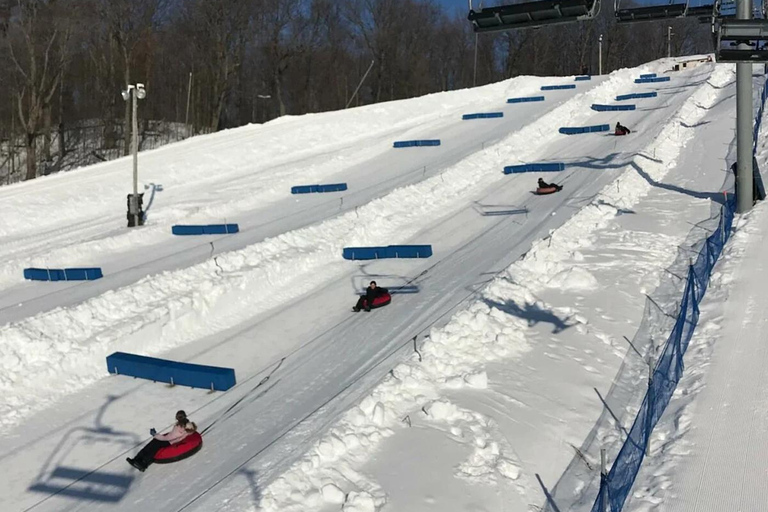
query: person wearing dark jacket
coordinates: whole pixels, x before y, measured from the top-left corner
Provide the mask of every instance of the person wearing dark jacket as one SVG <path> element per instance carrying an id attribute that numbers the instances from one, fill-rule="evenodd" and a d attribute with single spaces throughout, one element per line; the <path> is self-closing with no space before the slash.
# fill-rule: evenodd
<path id="1" fill-rule="evenodd" d="M 615 128 L 615 135 L 620 136 L 627 135 L 631 133 L 628 127 L 621 125 L 618 121 Z"/>
<path id="2" fill-rule="evenodd" d="M 546 188 L 555 187 L 555 185 L 546 183 L 542 178 L 539 178 L 538 181 L 538 187 L 541 188 Z"/>
<path id="3" fill-rule="evenodd" d="M 367 289 L 365 295 L 361 295 L 356 305 L 353 309 L 356 312 L 360 311 L 363 307 L 368 312 L 369 312 L 373 303 L 374 299 L 388 293 L 388 290 L 384 288 L 378 287 L 375 281 L 371 281 Z"/>

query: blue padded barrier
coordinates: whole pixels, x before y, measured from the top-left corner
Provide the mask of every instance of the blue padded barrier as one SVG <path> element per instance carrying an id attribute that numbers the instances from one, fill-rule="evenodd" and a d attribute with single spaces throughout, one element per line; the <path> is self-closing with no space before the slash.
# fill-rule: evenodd
<path id="1" fill-rule="evenodd" d="M 575 81 L 587 81 L 591 80 L 591 76 L 587 75 L 583 76 L 577 76 L 575 77 Z"/>
<path id="2" fill-rule="evenodd" d="M 386 254 L 388 258 L 428 258 L 433 255 L 432 246 L 430 245 L 391 245 L 386 248 Z"/>
<path id="3" fill-rule="evenodd" d="M 438 139 L 434 140 L 422 140 L 402 141 L 398 141 L 394 142 L 394 148 L 416 147 L 433 146 L 440 146 L 442 142 Z"/>
<path id="4" fill-rule="evenodd" d="M 315 185 L 293 186 L 290 193 L 295 194 L 320 193 L 344 191 L 347 190 L 347 183 L 340 183 L 338 184 Z"/>
<path id="5" fill-rule="evenodd" d="M 531 172 L 556 172 L 565 170 L 565 163 L 534 163 L 532 164 L 525 164 L 506 166 L 503 171 L 504 174 L 511 174 Z"/>
<path id="6" fill-rule="evenodd" d="M 516 103 L 533 102 L 544 101 L 546 97 L 542 96 L 535 96 L 531 97 L 527 97 L 511 98 L 507 99 L 507 103 Z"/>
<path id="7" fill-rule="evenodd" d="M 39 281 L 86 281 L 99 279 L 103 277 L 102 269 L 96 267 L 92 268 L 75 268 L 53 269 L 29 268 L 24 269 L 23 274 L 25 279 Z"/>
<path id="8" fill-rule="evenodd" d="M 635 99 L 648 98 L 657 97 L 657 92 L 653 91 L 654 92 L 637 93 L 633 93 L 622 95 L 616 96 L 616 101 L 622 101 L 626 100 Z"/>
<path id="9" fill-rule="evenodd" d="M 614 105 L 592 104 L 591 106 L 592 110 L 601 112 L 608 111 L 633 111 L 637 108 L 634 104 Z"/>
<path id="10" fill-rule="evenodd" d="M 211 225 L 176 225 L 172 226 L 172 234 L 177 235 L 203 235 L 226 234 L 232 234 L 240 232 L 238 224 L 213 224 Z"/>
<path id="11" fill-rule="evenodd" d="M 634 79 L 634 83 L 638 84 L 649 83 L 666 82 L 670 81 L 670 77 L 666 76 L 668 77 L 645 78 Z"/>
<path id="12" fill-rule="evenodd" d="M 582 127 L 563 127 L 559 128 L 559 133 L 568 135 L 577 134 L 608 131 L 611 129 L 607 123 L 603 125 L 599 125 Z"/>
<path id="13" fill-rule="evenodd" d="M 394 258 L 426 258 L 431 257 L 433 253 L 431 245 L 391 245 L 393 246 L 365 247 L 347 247 L 343 249 L 343 258 L 349 260 L 364 260 Z"/>
<path id="14" fill-rule="evenodd" d="M 504 114 L 501 112 L 494 112 L 490 113 L 484 113 L 464 114 L 462 117 L 463 120 L 479 119 L 496 118 L 501 118 Z"/>
<path id="15" fill-rule="evenodd" d="M 648 74 L 641 74 L 640 77 L 641 79 L 656 78 L 658 74 L 654 73 L 650 73 Z"/>
<path id="16" fill-rule="evenodd" d="M 106 357 L 108 372 L 114 374 L 125 375 L 164 383 L 221 391 L 225 391 L 235 386 L 236 382 L 234 369 L 186 363 L 120 352 L 116 352 Z"/>
<path id="17" fill-rule="evenodd" d="M 544 91 L 547 90 L 556 90 L 571 89 L 575 89 L 577 85 L 573 84 L 567 84 L 563 85 L 541 86 L 540 90 Z"/>

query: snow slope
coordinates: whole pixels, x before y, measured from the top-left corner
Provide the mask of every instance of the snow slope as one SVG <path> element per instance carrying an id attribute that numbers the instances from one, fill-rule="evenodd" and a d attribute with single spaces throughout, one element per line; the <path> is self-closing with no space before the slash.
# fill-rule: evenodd
<path id="1" fill-rule="evenodd" d="M 429 419 L 478 449 L 461 471 L 490 485 L 501 477 L 517 482 L 513 495 L 534 498 L 537 484 L 526 461 L 495 440 L 497 420 L 437 393 L 494 387 L 494 372 L 482 367 L 501 361 L 522 362 L 517 389 L 532 389 L 550 381 L 552 397 L 535 407 L 555 419 L 572 391 L 586 404 L 584 389 L 558 379 L 557 359 L 575 364 L 573 377 L 605 387 L 627 349 L 616 336 L 617 324 L 633 325 L 622 318 L 586 318 L 580 308 L 594 311 L 605 282 L 620 283 L 601 308 L 620 303 L 621 311 L 639 320 L 637 288 L 656 281 L 668 247 L 683 235 L 678 228 L 659 244 L 650 234 L 625 241 L 623 259 L 641 247 L 649 249 L 641 264 L 603 275 L 575 264 L 615 219 L 624 219 L 686 151 L 702 153 L 716 166 L 722 133 L 694 149 L 680 149 L 702 126 L 727 116 L 715 108 L 732 93 L 732 68 L 707 66 L 678 74 L 637 111 L 619 117 L 638 133 L 620 141 L 607 134 L 567 137 L 555 133 L 562 124 L 616 123 L 617 115 L 589 111 L 589 104 L 610 102 L 615 94 L 644 89 L 631 83 L 638 74 L 670 67 L 663 61 L 642 68 L 618 71 L 586 92 L 572 96 L 480 152 L 390 192 L 354 210 L 337 215 L 316 209 L 317 223 L 301 228 L 282 220 L 279 235 L 182 270 L 172 270 L 80 302 L 2 327 L 2 420 L 9 428 L 0 442 L 0 456 L 7 467 L 18 468 L 0 487 L 0 504 L 11 509 L 58 510 L 133 510 L 151 503 L 153 510 L 238 510 L 256 507 L 279 510 L 339 509 L 374 510 L 391 498 L 369 465 L 371 451 L 391 432 L 401 409 L 424 403 Z M 236 368 L 239 385 L 228 393 L 216 395 L 119 378 L 104 378 L 103 356 L 117 348 Z M 135 473 L 121 460 L 145 439 L 148 426 L 160 427 L 178 407 L 184 407 L 206 431 L 206 447 L 192 461 L 163 468 L 162 479 Z M 426 261 L 379 261 L 358 265 L 340 260 L 341 246 L 400 242 L 434 243 L 436 256 Z M 558 179 L 566 185 L 562 194 L 532 197 L 533 176 L 502 176 L 501 168 L 514 162 L 565 160 L 570 166 Z M 370 277 L 399 293 L 391 306 L 368 316 L 348 314 L 355 293 Z M 387 399 L 364 399 L 329 436 L 315 444 L 320 434 L 408 355 L 414 335 L 426 358 L 424 367 L 401 366 L 375 391 Z M 555 324 L 561 346 L 595 353 L 599 364 L 584 362 L 538 338 L 543 323 Z M 571 431 L 558 433 L 577 445 L 591 426 L 591 417 L 574 408 Z M 532 425 L 523 442 L 531 451 L 544 447 L 554 431 Z M 550 481 L 560 473 L 573 451 L 567 446 L 558 452 L 546 475 Z M 559 306 L 546 293 L 564 292 Z M 522 265 L 503 271 L 526 252 Z M 535 279 L 544 267 L 552 280 Z M 534 243 L 566 224 L 545 242 Z M 332 466 L 346 475 L 324 473 Z M 456 445 L 438 439 L 440 448 Z M 411 413 L 412 425 L 423 421 Z"/>
<path id="2" fill-rule="evenodd" d="M 540 86 L 554 81 L 546 78 L 521 77 L 470 91 L 435 94 L 413 100 L 386 103 L 339 112 L 280 119 L 263 126 L 254 125 L 194 139 L 139 155 L 140 180 L 150 186 L 144 199 L 148 210 L 148 224 L 140 230 L 125 230 L 125 194 L 130 190 L 131 162 L 130 157 L 81 170 L 0 189 L 0 255 L 5 263 L 0 271 L 0 325 L 55 308 L 72 305 L 115 288 L 129 285 L 148 275 L 200 263 L 219 253 L 239 249 L 285 232 L 297 229 L 354 209 L 395 189 L 440 173 L 450 165 L 513 132 L 572 97 L 575 91 L 547 92 L 547 103 L 506 105 L 506 97 L 538 93 Z M 51 284 L 45 287 L 23 281 L 22 268 L 31 267 L 102 266 L 106 277 L 96 282 Z M 172 237 L 171 226 L 177 222 L 190 223 L 239 222 L 242 231 L 235 237 Z M 291 185 L 348 181 L 350 190 L 342 194 L 289 195 Z M 442 147 L 421 151 L 391 149 L 393 140 L 441 137 Z M 468 122 L 461 120 L 461 113 L 490 110 L 506 112 L 504 119 Z M 602 80 L 580 84 L 575 93 L 590 89 Z"/>

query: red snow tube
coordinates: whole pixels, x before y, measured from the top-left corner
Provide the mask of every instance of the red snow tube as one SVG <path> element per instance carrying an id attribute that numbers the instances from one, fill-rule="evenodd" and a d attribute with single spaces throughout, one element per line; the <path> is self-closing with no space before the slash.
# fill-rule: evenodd
<path id="1" fill-rule="evenodd" d="M 559 191 L 561 189 L 558 187 L 552 186 L 554 187 L 546 187 L 542 188 L 540 187 L 536 189 L 536 194 L 539 195 L 545 195 L 554 193 Z"/>
<path id="2" fill-rule="evenodd" d="M 373 304 L 369 308 L 373 309 L 381 307 L 388 305 L 391 301 L 391 295 L 387 292 L 377 297 L 373 300 Z M 364 306 L 368 305 L 367 304 L 367 300 L 364 300 Z"/>
<path id="3" fill-rule="evenodd" d="M 199 451 L 202 447 L 203 442 L 202 437 L 197 431 L 185 437 L 181 442 L 159 449 L 154 458 L 154 463 L 170 463 L 182 460 L 193 455 Z"/>
<path id="4" fill-rule="evenodd" d="M 614 134 L 616 135 L 614 136 L 623 136 L 628 135 L 629 132 L 628 131 L 620 130 L 616 130 Z"/>

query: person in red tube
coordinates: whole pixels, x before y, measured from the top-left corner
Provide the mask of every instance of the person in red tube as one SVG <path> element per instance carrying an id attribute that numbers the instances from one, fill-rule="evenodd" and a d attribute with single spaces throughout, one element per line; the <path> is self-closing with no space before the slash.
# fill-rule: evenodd
<path id="1" fill-rule="evenodd" d="M 163 434 L 157 434 L 154 428 L 149 431 L 154 437 L 133 459 L 129 458 L 126 459 L 132 466 L 142 472 L 153 462 L 155 455 L 161 448 L 179 443 L 189 435 L 196 431 L 196 425 L 187 418 L 185 411 L 181 410 L 176 413 L 176 423 L 170 432 Z"/>
<path id="2" fill-rule="evenodd" d="M 380 296 L 387 294 L 388 290 L 384 288 L 378 287 L 375 281 L 371 281 L 367 289 L 365 295 L 361 295 L 355 307 L 353 307 L 353 311 L 358 312 L 364 308 L 366 312 L 370 312 L 374 299 Z"/>

